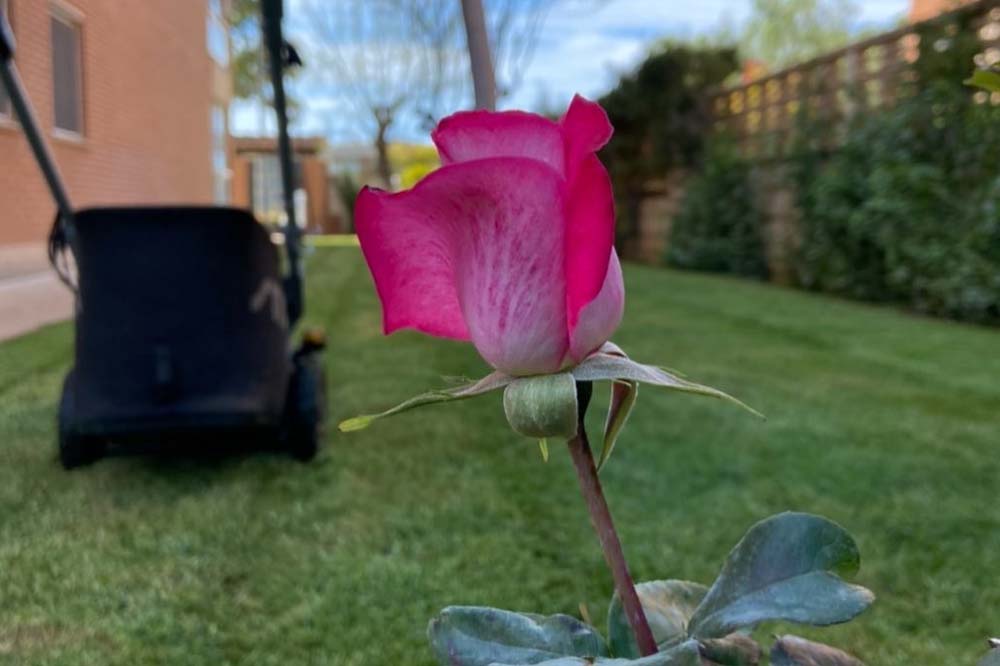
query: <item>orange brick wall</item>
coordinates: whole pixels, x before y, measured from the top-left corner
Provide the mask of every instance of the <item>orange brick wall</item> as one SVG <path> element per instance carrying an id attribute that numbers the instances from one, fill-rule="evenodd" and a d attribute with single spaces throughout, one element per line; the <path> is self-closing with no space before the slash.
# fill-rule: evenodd
<path id="1" fill-rule="evenodd" d="M 77 0 L 55 3 L 77 9 L 82 15 L 84 138 L 78 142 L 52 137 L 52 80 L 48 0 L 11 0 L 11 18 L 18 44 L 16 61 L 36 111 L 66 181 L 74 206 L 133 203 L 206 203 L 212 200 L 211 135 L 210 118 L 213 66 L 206 47 L 207 0 Z M 45 237 L 55 209 L 29 151 L 25 138 L 17 126 L 0 121 L 0 244 L 39 242 Z"/>
<path id="2" fill-rule="evenodd" d="M 956 8 L 971 1 L 972 0 L 911 0 L 910 7 L 909 18 L 911 22 L 916 22 L 932 18 L 942 13 Z"/>

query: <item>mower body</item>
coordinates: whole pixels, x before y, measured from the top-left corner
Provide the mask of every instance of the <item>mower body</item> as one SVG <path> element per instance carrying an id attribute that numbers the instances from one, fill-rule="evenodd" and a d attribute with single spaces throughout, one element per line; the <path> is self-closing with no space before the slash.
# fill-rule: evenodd
<path id="1" fill-rule="evenodd" d="M 79 293 L 76 317 L 75 364 L 65 380 L 59 415 L 60 445 L 63 463 L 70 468 L 110 453 L 161 451 L 197 454 L 280 444 L 302 412 L 296 384 L 310 353 L 292 353 L 279 255 L 267 232 L 248 211 L 231 208 L 154 207 L 86 209 L 75 214 Z M 306 396 L 306 402 L 318 403 L 316 396 Z"/>

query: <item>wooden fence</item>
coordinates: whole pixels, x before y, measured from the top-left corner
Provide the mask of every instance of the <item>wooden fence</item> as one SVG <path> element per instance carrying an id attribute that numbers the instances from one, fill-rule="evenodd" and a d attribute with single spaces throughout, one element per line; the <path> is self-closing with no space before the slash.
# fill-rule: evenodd
<path id="1" fill-rule="evenodd" d="M 907 25 L 736 87 L 714 91 L 708 97 L 716 131 L 729 133 L 738 143 L 743 154 L 753 160 L 781 159 L 795 147 L 800 119 L 806 117 L 822 123 L 825 147 L 834 147 L 846 131 L 846 121 L 854 115 L 890 105 L 915 83 L 917 77 L 912 65 L 917 62 L 923 49 L 946 51 L 952 47 L 961 25 L 974 31 L 979 43 L 979 50 L 969 67 L 969 74 L 974 66 L 985 67 L 1000 63 L 1000 0 L 980 0 L 927 21 Z M 977 101 L 1000 103 L 1000 96 L 977 92 Z M 921 37 L 930 34 L 937 35 L 933 40 Z"/>

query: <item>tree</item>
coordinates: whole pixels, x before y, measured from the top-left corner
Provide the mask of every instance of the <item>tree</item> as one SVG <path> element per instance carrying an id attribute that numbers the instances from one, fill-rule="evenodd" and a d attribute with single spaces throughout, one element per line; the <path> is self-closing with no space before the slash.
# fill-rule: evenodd
<path id="1" fill-rule="evenodd" d="M 852 23 L 860 8 L 854 0 L 753 0 L 750 15 L 742 30 L 738 34 L 738 43 L 743 57 L 761 61 L 771 68 L 780 68 L 798 63 L 848 44 L 853 36 Z"/>
<path id="2" fill-rule="evenodd" d="M 436 21 L 446 0 L 371 0 L 314 0 L 306 6 L 316 56 L 331 88 L 354 106 L 358 120 L 372 139 L 377 156 L 377 169 L 384 186 L 391 186 L 391 168 L 388 151 L 388 134 L 400 113 L 445 86 L 450 57 L 442 44 L 435 43 L 437 39 L 445 40 L 450 30 Z"/>
<path id="3" fill-rule="evenodd" d="M 329 89 L 352 104 L 359 127 L 371 138 L 377 156 L 379 176 L 386 186 L 391 185 L 392 171 L 388 147 L 392 132 L 399 118 L 409 113 L 429 129 L 440 117 L 468 105 L 471 92 L 468 55 L 461 3 L 455 0 L 304 0 L 303 14 L 308 18 L 309 41 Z M 484 0 L 485 17 L 500 95 L 514 90 L 527 63 L 550 0 Z"/>
<path id="4" fill-rule="evenodd" d="M 637 230 L 639 206 L 651 180 L 661 179 L 671 168 L 691 165 L 700 158 L 703 142 L 710 128 L 704 95 L 705 90 L 720 84 L 739 67 L 736 52 L 733 48 L 697 47 L 680 44 L 665 44 L 649 55 L 633 73 L 623 76 L 615 88 L 600 100 L 615 128 L 615 134 L 601 155 L 614 181 L 619 214 L 619 234 L 623 239 L 634 236 Z"/>
<path id="5" fill-rule="evenodd" d="M 270 76 L 267 57 L 261 38 L 260 11 L 260 0 L 232 0 L 227 15 L 231 48 L 230 68 L 232 76 L 233 98 L 255 102 L 260 107 L 261 130 L 263 134 L 265 113 L 266 109 L 273 105 Z M 289 113 L 293 115 L 299 105 L 292 95 L 286 89 L 286 100 Z M 297 70 L 293 68 L 285 70 L 287 76 L 293 76 Z"/>
<path id="6" fill-rule="evenodd" d="M 513 93 L 521 84 L 524 71 L 530 63 L 537 45 L 539 35 L 549 11 L 557 4 L 567 0 L 483 0 L 485 8 L 487 26 L 493 58 L 498 99 L 502 99 Z"/>

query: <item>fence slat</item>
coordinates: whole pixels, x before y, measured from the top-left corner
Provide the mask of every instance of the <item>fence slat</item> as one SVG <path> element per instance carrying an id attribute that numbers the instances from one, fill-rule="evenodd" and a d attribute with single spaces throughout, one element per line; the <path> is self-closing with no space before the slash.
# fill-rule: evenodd
<path id="1" fill-rule="evenodd" d="M 799 114 L 804 113 L 813 121 L 820 121 L 828 130 L 819 145 L 825 149 L 835 149 L 846 130 L 847 121 L 855 114 L 890 106 L 899 98 L 905 83 L 915 80 L 910 67 L 919 57 L 921 48 L 936 48 L 940 45 L 921 44 L 920 31 L 934 24 L 946 25 L 957 18 L 970 16 L 982 50 L 969 65 L 982 67 L 1000 64 L 1000 0 L 979 0 L 929 20 L 904 26 L 827 53 L 808 61 L 733 87 L 713 90 L 708 93 L 708 107 L 713 115 L 712 127 L 717 131 L 730 133 L 746 157 L 757 160 L 784 158 L 794 144 Z"/>

